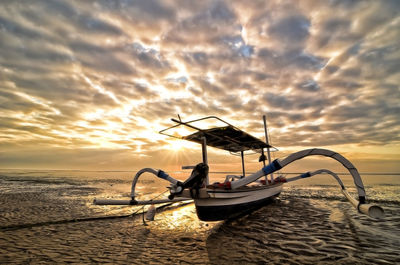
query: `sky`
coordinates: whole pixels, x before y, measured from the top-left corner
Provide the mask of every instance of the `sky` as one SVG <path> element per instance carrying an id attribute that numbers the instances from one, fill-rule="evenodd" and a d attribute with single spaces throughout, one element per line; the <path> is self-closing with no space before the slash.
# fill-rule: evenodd
<path id="1" fill-rule="evenodd" d="M 314 147 L 331 149 L 342 153 L 362 171 L 375 172 L 400 172 L 400 1 L 305 0 L 299 1 L 280 0 L 262 1 L 110 0 L 96 1 L 50 0 L 24 1 L 1 1 L 0 16 L 0 168 L 115 170 L 134 170 L 146 167 L 176 169 L 185 164 L 194 164 L 201 161 L 200 147 L 191 143 L 169 139 L 157 132 L 173 124 L 170 120 L 179 114 L 184 121 L 214 115 L 264 140 L 262 115 L 266 115 L 272 144 L 280 149 L 273 157 L 283 157 L 293 152 Z M 240 168 L 240 159 L 210 148 L 209 153 L 210 165 L 215 169 Z M 331 166 L 330 162 L 315 160 L 307 160 L 304 165 Z M 250 155 L 246 159 L 252 166 L 259 157 Z"/>

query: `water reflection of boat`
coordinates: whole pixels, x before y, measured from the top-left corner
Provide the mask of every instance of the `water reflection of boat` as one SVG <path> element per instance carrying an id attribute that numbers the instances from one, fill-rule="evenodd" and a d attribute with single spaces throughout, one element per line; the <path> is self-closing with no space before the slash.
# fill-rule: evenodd
<path id="1" fill-rule="evenodd" d="M 170 137 L 191 141 L 200 144 L 202 148 L 202 162 L 194 166 L 186 166 L 185 169 L 192 169 L 192 173 L 186 181 L 182 182 L 172 177 L 163 171 L 150 168 L 145 168 L 137 172 L 132 184 L 131 199 L 127 200 L 105 200 L 101 199 L 95 200 L 95 204 L 102 205 L 143 205 L 190 200 L 194 200 L 197 214 L 200 220 L 207 221 L 223 220 L 236 217 L 250 212 L 266 204 L 281 193 L 284 182 L 289 182 L 319 174 L 330 174 L 337 180 L 341 187 L 342 192 L 351 203 L 361 212 L 375 218 L 383 217 L 383 210 L 377 206 L 366 204 L 364 185 L 358 172 L 351 162 L 336 152 L 324 149 L 309 149 L 294 153 L 283 159 L 270 160 L 270 150 L 276 150 L 268 142 L 268 137 L 266 123 L 264 115 L 264 126 L 266 141 L 261 140 L 243 131 L 223 120 L 214 116 L 203 118 L 186 122 L 180 120 L 172 119 L 175 125 L 159 132 Z M 292 178 L 285 178 L 281 176 L 274 178 L 273 173 L 278 171 L 287 165 L 295 161 L 311 155 L 320 155 L 335 159 L 348 169 L 353 178 L 359 197 L 357 201 L 348 194 L 340 178 L 333 172 L 323 169 L 312 172 L 308 172 Z M 242 165 L 242 175 L 227 175 L 224 182 L 209 183 L 209 172 L 207 152 L 207 147 L 212 147 L 224 150 L 241 157 Z M 140 176 L 145 172 L 150 173 L 170 182 L 170 194 L 168 199 L 140 201 L 136 200 L 135 188 Z M 260 154 L 259 162 L 263 163 L 262 169 L 252 174 L 246 176 L 244 155 L 250 152 Z M 269 164 L 266 165 L 267 156 Z"/>

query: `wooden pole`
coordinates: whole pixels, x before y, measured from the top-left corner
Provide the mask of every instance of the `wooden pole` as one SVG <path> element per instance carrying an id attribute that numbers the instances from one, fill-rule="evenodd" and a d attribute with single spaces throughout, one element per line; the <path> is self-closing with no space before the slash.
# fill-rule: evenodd
<path id="1" fill-rule="evenodd" d="M 264 127 L 265 134 L 266 144 L 269 145 L 268 133 L 267 128 L 266 115 L 263 115 L 263 119 Z M 267 148 L 267 152 L 268 162 L 270 165 L 271 161 L 270 148 L 268 147 Z M 271 183 L 275 182 L 274 181 L 274 178 L 272 173 L 270 174 L 271 176 Z M 266 182 L 268 182 L 267 175 L 265 178 Z"/>

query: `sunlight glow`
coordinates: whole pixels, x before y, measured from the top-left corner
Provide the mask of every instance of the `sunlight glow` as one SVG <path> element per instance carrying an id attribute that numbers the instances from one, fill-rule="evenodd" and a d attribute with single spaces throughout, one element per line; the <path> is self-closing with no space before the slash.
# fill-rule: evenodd
<path id="1" fill-rule="evenodd" d="M 142 165 L 176 167 L 184 163 L 201 160 L 201 145 L 183 140 L 176 140 L 157 132 L 171 124 L 168 119 L 179 114 L 183 121 L 214 115 L 263 140 L 264 134 L 261 117 L 267 115 L 270 134 L 274 140 L 272 144 L 286 148 L 301 149 L 331 145 L 335 150 L 375 155 L 377 161 L 386 159 L 388 154 L 398 163 L 400 122 L 398 112 L 400 74 L 398 70 L 400 55 L 398 47 L 400 18 L 392 2 L 357 3 L 349 5 L 308 1 L 259 1 L 255 3 L 243 1 L 199 1 L 194 4 L 177 1 L 116 1 L 120 4 L 96 1 L 72 1 L 59 0 L 56 5 L 43 1 L 38 5 L 21 6 L 18 1 L 7 1 L 7 9 L 0 10 L 2 51 L 0 71 L 0 153 L 8 156 L 0 161 L 1 167 L 80 167 L 98 169 L 100 160 L 105 163 L 100 168 L 138 168 Z M 195 131 L 180 126 L 170 132 L 175 136 L 189 135 Z M 216 151 L 210 148 L 210 154 L 227 163 L 231 162 Z M 210 129 L 209 122 L 197 122 L 192 124 L 202 129 Z M 227 126 L 217 121 L 211 121 L 211 127 Z M 110 153 L 119 155 L 110 160 Z M 95 158 L 89 161 L 89 155 Z M 32 155 L 25 150 L 32 150 Z"/>
<path id="2" fill-rule="evenodd" d="M 192 143 L 189 142 L 184 140 L 174 139 L 172 140 L 168 140 L 169 144 L 167 148 L 172 151 L 177 152 L 182 151 L 184 149 L 189 147 Z"/>

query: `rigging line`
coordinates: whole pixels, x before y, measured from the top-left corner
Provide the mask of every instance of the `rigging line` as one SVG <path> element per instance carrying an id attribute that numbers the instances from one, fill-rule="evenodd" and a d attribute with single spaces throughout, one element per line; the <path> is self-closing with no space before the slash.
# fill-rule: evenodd
<path id="1" fill-rule="evenodd" d="M 126 216 L 127 217 L 134 216 L 146 206 L 147 205 L 143 205 L 143 206 L 139 208 L 139 209 L 132 213 Z M 149 200 L 149 202 L 150 202 L 156 199 L 168 191 L 169 191 L 168 189 L 166 190 L 165 191 L 161 193 Z M 158 209 L 161 208 L 163 208 L 163 206 L 159 206 L 161 207 L 158 207 Z M 171 204 L 173 203 L 172 201 Z"/>
<path id="2" fill-rule="evenodd" d="M 30 228 L 44 226 L 58 224 L 63 224 L 79 222 L 83 222 L 99 220 L 114 219 L 130 217 L 132 215 L 130 214 L 128 215 L 108 216 L 93 217 L 85 218 L 80 218 L 64 220 L 35 223 L 28 224 L 14 225 L 4 226 L 0 226 L 0 231 L 6 231 L 17 230 L 26 228 Z"/>
<path id="3" fill-rule="evenodd" d="M 44 226 L 60 224 L 74 223 L 81 222 L 86 222 L 99 220 L 116 219 L 131 217 L 135 216 L 138 212 L 144 208 L 144 206 L 143 206 L 136 211 L 130 214 L 123 215 L 101 216 L 95 217 L 81 218 L 69 219 L 65 220 L 51 221 L 35 223 L 14 225 L 2 226 L 0 226 L 0 231 L 10 231 L 22 229 L 27 228 L 39 227 Z M 166 190 L 158 195 L 152 199 L 150 201 L 154 200 L 159 197 L 163 194 L 169 190 Z M 156 209 L 161 209 L 170 205 L 174 203 L 168 203 L 166 204 L 161 206 Z"/>
<path id="4" fill-rule="evenodd" d="M 27 224 L 15 225 L 4 226 L 0 226 L 0 231 L 12 231 L 27 228 L 39 227 L 44 226 L 62 224 L 75 223 L 82 222 L 86 222 L 99 220 L 118 219 L 131 217 L 135 216 L 138 211 L 134 212 L 134 213 L 126 215 L 101 216 L 97 217 L 82 218 L 70 219 L 66 220 L 52 221 L 36 223 Z M 166 203 L 166 204 L 159 207 L 156 209 L 162 209 L 173 204 L 174 203 Z"/>
<path id="5" fill-rule="evenodd" d="M 144 211 L 144 207 L 147 205 L 143 205 L 142 207 L 133 214 L 134 215 L 141 210 L 142 210 L 142 219 L 143 225 L 147 226 L 146 222 L 145 221 L 144 216 L 145 212 Z M 156 199 L 168 191 L 169 191 L 168 188 L 167 190 L 161 193 L 155 197 L 150 200 L 150 202 Z"/>

